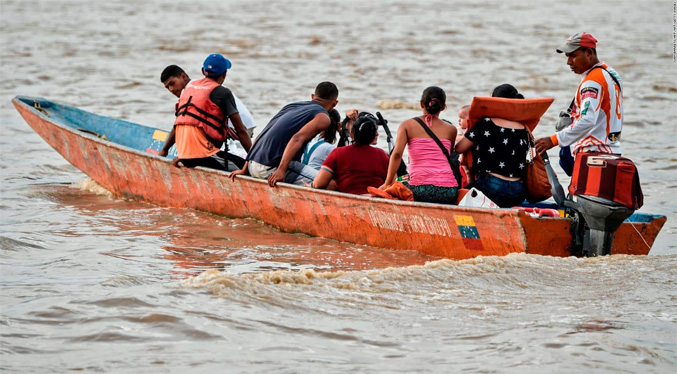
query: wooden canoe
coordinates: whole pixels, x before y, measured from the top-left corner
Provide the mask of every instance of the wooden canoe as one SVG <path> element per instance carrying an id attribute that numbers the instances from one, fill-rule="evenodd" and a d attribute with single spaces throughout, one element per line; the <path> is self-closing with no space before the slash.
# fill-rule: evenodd
<path id="1" fill-rule="evenodd" d="M 426 203 L 395 201 L 306 188 L 282 183 L 272 189 L 265 181 L 243 176 L 231 181 L 226 172 L 202 168 L 174 168 L 169 159 L 157 155 L 168 135 L 166 131 L 98 115 L 36 97 L 16 96 L 13 103 L 26 122 L 52 147 L 68 161 L 100 185 L 120 197 L 144 201 L 161 206 L 190 208 L 230 217 L 251 217 L 286 232 L 299 232 L 340 241 L 384 248 L 415 250 L 428 255 L 457 259 L 508 254 L 517 252 L 557 256 L 569 256 L 572 239 L 570 218 L 535 218 L 523 210 L 470 208 Z M 616 233 L 611 253 L 620 254 L 646 255 L 666 220 L 665 216 L 634 213 Z"/>

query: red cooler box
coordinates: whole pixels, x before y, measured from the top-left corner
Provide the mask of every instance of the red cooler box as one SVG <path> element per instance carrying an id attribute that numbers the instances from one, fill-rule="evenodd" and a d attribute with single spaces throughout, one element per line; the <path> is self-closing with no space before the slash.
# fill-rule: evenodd
<path id="1" fill-rule="evenodd" d="M 569 191 L 573 195 L 585 195 L 598 197 L 613 201 L 635 210 L 640 208 L 643 204 L 643 199 L 638 172 L 634 163 L 629 159 L 616 155 L 596 152 L 580 153 L 576 155 L 575 163 Z"/>

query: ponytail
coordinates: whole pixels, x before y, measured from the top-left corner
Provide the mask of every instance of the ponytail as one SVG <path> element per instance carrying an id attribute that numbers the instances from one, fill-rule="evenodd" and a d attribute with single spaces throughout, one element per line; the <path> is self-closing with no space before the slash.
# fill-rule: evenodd
<path id="1" fill-rule="evenodd" d="M 423 104 L 426 111 L 430 114 L 435 115 L 442 111 L 446 104 L 446 95 L 443 89 L 435 86 L 430 86 L 424 90 L 421 100 Z"/>
<path id="2" fill-rule="evenodd" d="M 370 145 L 376 136 L 377 132 L 377 124 L 372 118 L 365 116 L 358 118 L 353 125 L 352 130 L 355 143 L 362 145 Z"/>

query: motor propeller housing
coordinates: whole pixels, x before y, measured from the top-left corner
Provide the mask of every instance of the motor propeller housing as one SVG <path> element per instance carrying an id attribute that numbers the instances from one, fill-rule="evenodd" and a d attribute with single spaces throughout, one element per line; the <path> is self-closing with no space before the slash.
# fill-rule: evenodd
<path id="1" fill-rule="evenodd" d="M 609 200 L 593 196 L 581 195 L 575 195 L 564 201 L 564 206 L 574 211 L 574 223 L 572 226 L 572 235 L 574 238 L 574 245 L 573 250 L 574 254 L 590 257 L 608 255 L 612 253 L 611 249 L 614 237 L 616 231 L 624 221 L 634 213 L 634 209 L 625 206 Z"/>

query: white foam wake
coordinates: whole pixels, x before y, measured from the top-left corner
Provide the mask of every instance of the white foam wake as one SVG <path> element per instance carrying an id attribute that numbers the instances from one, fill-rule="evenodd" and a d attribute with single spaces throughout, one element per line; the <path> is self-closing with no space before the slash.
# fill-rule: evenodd
<path id="1" fill-rule="evenodd" d="M 81 190 L 91 192 L 97 195 L 104 196 L 111 198 L 114 197 L 112 193 L 99 185 L 93 180 L 90 178 L 86 178 L 82 180 L 73 184 L 72 186 Z"/>

